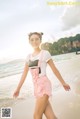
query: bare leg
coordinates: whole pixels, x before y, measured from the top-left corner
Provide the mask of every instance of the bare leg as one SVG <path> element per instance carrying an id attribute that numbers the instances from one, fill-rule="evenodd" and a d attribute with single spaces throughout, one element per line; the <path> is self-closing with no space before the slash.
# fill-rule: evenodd
<path id="1" fill-rule="evenodd" d="M 48 99 L 48 103 L 44 112 L 45 115 L 47 119 L 57 119 L 57 118 L 54 113 L 50 103 Z"/>
<path id="2" fill-rule="evenodd" d="M 36 100 L 36 104 L 34 114 L 34 119 L 42 119 L 43 114 L 48 103 L 48 100 L 49 96 L 45 94 L 44 96 L 39 98 Z"/>

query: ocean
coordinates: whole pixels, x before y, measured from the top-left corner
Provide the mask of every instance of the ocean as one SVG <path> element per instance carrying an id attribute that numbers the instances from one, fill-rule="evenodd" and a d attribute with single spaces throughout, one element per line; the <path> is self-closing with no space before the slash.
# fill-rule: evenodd
<path id="1" fill-rule="evenodd" d="M 0 63 L 0 107 L 2 107 L 12 105 L 15 103 L 17 103 L 18 100 L 24 99 L 24 98 L 33 96 L 33 86 L 31 78 L 30 71 L 27 77 L 27 79 L 22 87 L 19 97 L 17 100 L 14 100 L 12 96 L 17 86 L 23 71 L 25 63 L 25 59 L 13 59 L 15 60 L 8 61 L 4 61 Z M 77 78 L 80 78 L 80 63 L 73 62 L 71 66 L 69 67 L 67 67 L 67 62 L 72 61 L 73 61 L 74 58 L 74 62 L 77 58 L 80 58 L 80 57 L 77 56 L 75 52 L 72 53 L 64 54 L 53 56 L 52 57 L 53 60 L 64 77 L 67 82 L 71 82 L 77 80 Z M 53 88 L 53 93 L 60 89 L 61 87 L 58 81 L 56 81 L 56 80 L 55 76 L 51 76 L 50 79 L 51 80 L 53 79 L 51 78 L 55 78 L 55 80 L 54 81 L 50 81 L 52 82 Z M 51 73 L 49 69 L 47 69 L 50 76 Z M 74 78 L 76 80 L 73 80 L 73 76 Z M 65 66 L 63 65 L 66 64 Z M 63 70 L 66 69 L 65 71 Z M 71 67 L 72 65 L 72 69 Z M 75 71 L 75 75 L 74 73 Z M 53 83 L 54 82 L 56 83 Z"/>
<path id="2" fill-rule="evenodd" d="M 16 60 L 12 60 L 8 62 L 4 61 L 5 62 L 7 63 L 0 63 L 0 78 L 9 77 L 7 76 L 15 75 L 21 73 L 22 73 L 24 66 L 25 62 L 25 58 L 24 60 L 22 59 L 23 60 L 19 59 L 14 59 Z M 71 59 L 75 57 L 75 53 L 67 53 L 69 54 L 64 54 L 53 56 L 52 55 L 52 59 L 56 62 L 58 62 L 66 60 Z"/>

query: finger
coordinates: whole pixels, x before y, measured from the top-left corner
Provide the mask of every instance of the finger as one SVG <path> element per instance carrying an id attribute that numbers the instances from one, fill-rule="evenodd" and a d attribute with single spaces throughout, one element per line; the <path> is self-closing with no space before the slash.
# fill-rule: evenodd
<path id="1" fill-rule="evenodd" d="M 67 91 L 71 88 L 64 86 L 64 89 Z"/>
<path id="2" fill-rule="evenodd" d="M 68 91 L 71 89 L 69 87 L 65 89 Z"/>
<path id="3" fill-rule="evenodd" d="M 18 97 L 16 96 L 15 94 L 13 97 L 14 99 Z"/>

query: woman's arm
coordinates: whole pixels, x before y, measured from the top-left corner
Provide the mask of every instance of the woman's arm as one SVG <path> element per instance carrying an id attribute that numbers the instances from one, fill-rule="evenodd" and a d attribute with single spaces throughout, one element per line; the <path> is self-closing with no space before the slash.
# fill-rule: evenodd
<path id="1" fill-rule="evenodd" d="M 26 62 L 25 64 L 24 71 L 23 71 L 20 82 L 19 83 L 16 90 L 13 95 L 13 97 L 17 97 L 19 94 L 21 88 L 26 78 L 29 68 Z"/>
<path id="2" fill-rule="evenodd" d="M 51 59 L 46 63 L 48 63 L 54 73 L 61 83 L 65 89 L 65 90 L 69 90 L 70 88 L 71 87 L 67 84 L 66 83 L 63 79 L 61 75 L 53 62 L 53 60 Z"/>

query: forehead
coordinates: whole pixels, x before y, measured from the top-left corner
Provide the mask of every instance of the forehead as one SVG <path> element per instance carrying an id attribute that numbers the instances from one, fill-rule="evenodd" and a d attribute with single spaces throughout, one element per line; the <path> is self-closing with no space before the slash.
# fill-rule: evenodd
<path id="1" fill-rule="evenodd" d="M 41 37 L 37 34 L 33 34 L 30 36 L 30 40 L 32 38 L 39 38 Z"/>

